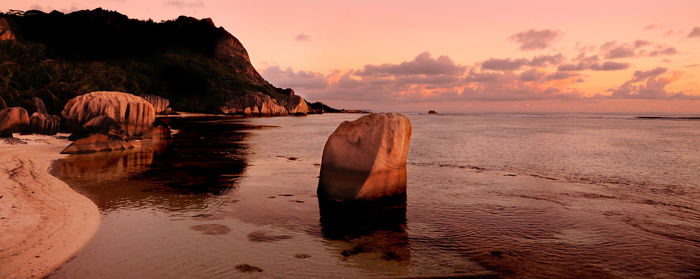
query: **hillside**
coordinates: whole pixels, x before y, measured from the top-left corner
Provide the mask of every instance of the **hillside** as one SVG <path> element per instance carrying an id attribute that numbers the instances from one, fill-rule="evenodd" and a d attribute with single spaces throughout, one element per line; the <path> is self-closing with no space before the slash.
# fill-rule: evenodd
<path id="1" fill-rule="evenodd" d="M 67 100 L 75 96 L 94 91 L 121 91 L 141 95 L 151 94 L 168 98 L 174 110 L 215 113 L 237 111 L 236 108 L 223 110 L 222 106 L 227 103 L 239 104 L 249 96 L 278 103 L 283 106 L 292 102 L 294 95 L 293 90 L 277 88 L 262 78 L 252 65 L 246 50 L 239 40 L 221 27 L 217 28 L 211 19 L 198 19 L 182 16 L 176 19 L 158 23 L 133 19 L 119 13 L 98 8 L 70 13 L 31 11 L 0 14 L 0 96 L 11 106 L 31 107 L 33 96 L 43 99 L 51 113 L 58 114 Z"/>

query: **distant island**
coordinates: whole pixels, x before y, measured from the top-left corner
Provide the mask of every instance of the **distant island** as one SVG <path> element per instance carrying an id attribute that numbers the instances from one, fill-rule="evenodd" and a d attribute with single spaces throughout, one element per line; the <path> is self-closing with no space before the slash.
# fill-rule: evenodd
<path id="1" fill-rule="evenodd" d="M 332 112 L 354 112 L 332 108 L 319 102 L 309 103 L 290 89 L 278 88 L 266 81 L 251 64 L 247 51 L 238 39 L 208 18 L 203 19 L 181 16 L 177 19 L 159 22 L 131 19 L 117 12 L 99 8 L 65 14 L 57 11 L 46 13 L 37 10 L 0 13 L 0 100 L 2 106 L 32 108 L 35 96 L 43 100 L 50 114 L 59 114 L 68 100 L 76 96 L 95 91 L 122 91 L 140 96 L 153 95 L 167 99 L 173 110 L 178 111 L 266 116 Z"/>

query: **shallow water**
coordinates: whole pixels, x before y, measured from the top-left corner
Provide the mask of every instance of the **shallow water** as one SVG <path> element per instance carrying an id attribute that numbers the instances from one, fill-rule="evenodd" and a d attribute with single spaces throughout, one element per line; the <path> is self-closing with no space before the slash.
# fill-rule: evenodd
<path id="1" fill-rule="evenodd" d="M 408 190 L 405 215 L 387 226 L 338 230 L 334 225 L 320 220 L 316 190 L 324 141 L 340 122 L 360 117 L 355 114 L 329 114 L 311 116 L 250 119 L 193 119 L 172 123 L 179 132 L 171 142 L 150 144 L 147 150 L 77 155 L 55 162 L 53 173 L 96 203 L 102 212 L 102 223 L 95 237 L 68 262 L 51 274 L 51 278 L 105 278 L 329 277 L 493 276 L 498 277 L 622 277 L 691 278 L 700 274 L 700 215 L 697 210 L 700 196 L 700 149 L 696 147 L 700 133 L 700 121 L 651 119 L 625 117 L 548 115 L 409 115 L 414 129 L 408 160 Z"/>

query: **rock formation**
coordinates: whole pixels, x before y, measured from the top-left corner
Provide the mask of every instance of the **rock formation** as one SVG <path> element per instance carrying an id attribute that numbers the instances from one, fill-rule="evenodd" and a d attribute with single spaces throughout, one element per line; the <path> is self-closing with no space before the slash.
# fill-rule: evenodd
<path id="1" fill-rule="evenodd" d="M 84 124 L 82 126 L 83 131 L 89 134 L 94 133 L 101 133 L 105 134 L 111 132 L 118 133 L 114 131 L 120 129 L 120 125 L 115 120 L 108 116 L 102 115 L 103 116 L 94 117 Z"/>
<path id="2" fill-rule="evenodd" d="M 44 103 L 40 98 L 36 97 L 32 97 L 33 105 L 34 112 L 37 112 L 41 114 L 48 114 L 48 111 Z"/>
<path id="3" fill-rule="evenodd" d="M 250 62 L 250 59 L 246 50 L 240 41 L 231 34 L 222 28 L 219 28 L 220 35 L 215 44 L 215 56 L 220 59 L 227 61 L 231 64 L 234 71 L 242 75 L 255 84 L 266 86 L 271 86 L 255 69 Z"/>
<path id="4" fill-rule="evenodd" d="M 386 114 L 371 114 L 361 117 L 353 122 L 345 121 L 337 128 L 329 138 L 324 148 L 318 190 L 319 199 L 325 199 L 343 202 L 359 200 L 367 201 L 376 200 L 386 197 L 405 195 L 406 187 L 406 161 L 412 129 L 410 121 L 405 116 L 395 113 Z"/>
<path id="5" fill-rule="evenodd" d="M 0 110 L 0 137 L 12 136 L 12 133 L 26 131 L 29 125 L 29 119 L 27 111 L 23 108 L 19 107 L 8 107 Z"/>
<path id="6" fill-rule="evenodd" d="M 106 151 L 123 150 L 141 147 L 141 141 L 133 140 L 128 141 L 114 136 L 102 134 L 94 134 L 87 137 L 79 139 L 75 141 L 61 152 L 63 154 L 68 154 L 91 153 Z"/>
<path id="7" fill-rule="evenodd" d="M 233 96 L 229 97 L 225 105 L 220 108 L 221 112 L 227 114 L 234 114 L 250 116 L 283 116 L 291 114 L 305 114 L 308 112 L 308 108 L 304 99 L 299 96 L 294 96 L 290 99 L 291 101 L 285 105 L 281 105 L 273 98 L 260 92 L 255 92 L 249 94 Z"/>
<path id="8" fill-rule="evenodd" d="M 295 95 L 293 89 L 287 89 L 283 92 L 288 93 L 288 99 L 287 103 L 285 107 L 289 115 L 305 115 L 309 112 L 309 108 L 305 100 L 300 96 Z"/>
<path id="9" fill-rule="evenodd" d="M 15 37 L 10 28 L 8 23 L 4 18 L 0 18 L 0 40 L 15 40 Z"/>
<path id="10" fill-rule="evenodd" d="M 106 116 L 114 120 L 120 127 L 126 137 L 137 137 L 152 129 L 155 118 L 155 111 L 153 107 L 149 102 L 142 98 L 131 94 L 119 92 L 93 92 L 75 97 L 67 102 L 62 113 L 63 117 L 67 120 L 66 126 L 73 131 L 78 131 L 85 124 L 97 117 Z"/>
<path id="11" fill-rule="evenodd" d="M 57 133 L 60 126 L 60 117 L 55 115 L 51 115 L 35 112 L 30 116 L 30 132 L 38 134 L 54 135 Z"/>
<path id="12" fill-rule="evenodd" d="M 149 102 L 150 103 L 151 103 L 155 110 L 156 115 L 157 114 L 163 114 L 169 106 L 169 100 L 165 98 L 159 96 L 153 95 L 144 95 L 143 98 Z"/>

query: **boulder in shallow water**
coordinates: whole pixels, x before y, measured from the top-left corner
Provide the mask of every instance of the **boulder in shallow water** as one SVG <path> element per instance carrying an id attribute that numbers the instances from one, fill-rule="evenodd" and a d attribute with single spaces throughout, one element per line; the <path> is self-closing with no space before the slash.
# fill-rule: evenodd
<path id="1" fill-rule="evenodd" d="M 8 107 L 0 110 L 0 137 L 5 137 L 12 136 L 12 133 L 18 132 L 22 132 L 26 131 L 29 126 L 29 117 L 27 112 L 24 108 L 18 107 Z"/>
<path id="2" fill-rule="evenodd" d="M 152 104 L 141 97 L 126 93 L 118 92 L 109 92 L 101 91 L 86 94 L 75 97 L 67 102 L 62 113 L 67 121 L 66 125 L 69 130 L 76 131 L 80 130 L 83 125 L 96 117 L 103 116 L 108 116 L 118 123 L 126 136 L 131 137 L 139 136 L 152 129 L 155 118 L 155 111 Z"/>
<path id="3" fill-rule="evenodd" d="M 409 119 L 399 113 L 388 113 L 386 114 L 369 114 L 351 122 L 345 121 L 337 128 L 329 138 L 324 148 L 318 190 L 319 199 L 327 199 L 336 201 L 375 200 L 387 197 L 405 195 L 406 187 L 406 162 L 412 129 Z"/>
<path id="4" fill-rule="evenodd" d="M 57 133 L 60 126 L 60 117 L 55 115 L 51 115 L 39 113 L 40 112 L 36 112 L 31 115 L 30 120 L 30 130 L 32 133 L 50 135 L 54 135 Z"/>

